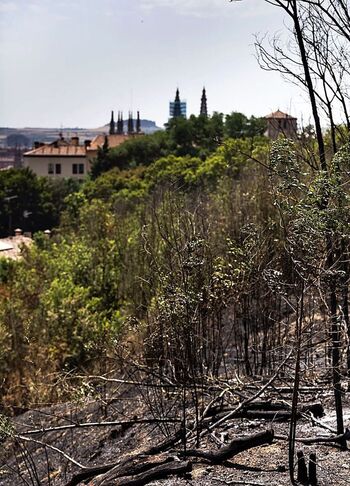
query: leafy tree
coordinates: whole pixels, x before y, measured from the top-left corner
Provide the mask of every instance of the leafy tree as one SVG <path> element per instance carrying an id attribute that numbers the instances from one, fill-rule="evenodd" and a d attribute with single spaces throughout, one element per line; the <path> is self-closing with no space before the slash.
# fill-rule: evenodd
<path id="1" fill-rule="evenodd" d="M 146 166 L 162 156 L 166 155 L 170 152 L 169 145 L 170 143 L 166 132 L 160 131 L 150 135 L 136 136 L 127 140 L 117 147 L 109 149 L 99 148 L 96 160 L 92 163 L 91 174 L 93 180 L 102 173 L 115 167 L 121 170 L 136 167 L 142 165 Z"/>
<path id="2" fill-rule="evenodd" d="M 0 257 L 0 292 L 1 290 L 1 284 L 6 284 L 9 280 L 11 276 L 11 272 L 13 271 L 16 264 L 16 261 L 5 258 Z"/>
<path id="3" fill-rule="evenodd" d="M 37 177 L 29 168 L 23 168 L 19 169 L 11 169 L 0 172 L 0 236 L 6 236 L 15 229 L 14 228 L 19 227 L 24 231 L 34 232 L 40 230 L 49 229 L 59 224 L 60 213 L 65 206 L 64 199 L 70 194 L 78 190 L 79 185 L 76 181 L 70 180 L 53 180 Z"/>
<path id="4" fill-rule="evenodd" d="M 109 152 L 108 139 L 106 135 L 102 147 L 98 147 L 96 159 L 93 163 L 91 169 L 91 177 L 95 177 L 102 172 L 110 169 L 111 167 L 111 162 L 109 156 Z"/>
<path id="5" fill-rule="evenodd" d="M 225 117 L 225 132 L 227 137 L 232 138 L 252 138 L 257 136 L 261 136 L 264 134 L 266 127 L 266 121 L 262 118 L 257 118 L 252 116 L 248 119 L 244 114 L 237 112 L 233 112 Z"/>
<path id="6" fill-rule="evenodd" d="M 248 119 L 246 131 L 246 136 L 250 138 L 261 136 L 263 136 L 266 130 L 266 121 L 264 118 L 252 116 Z"/>
<path id="7" fill-rule="evenodd" d="M 225 121 L 225 131 L 227 136 L 231 138 L 240 138 L 244 137 L 247 124 L 248 120 L 244 114 L 237 112 L 232 112 L 231 114 L 226 116 Z"/>
<path id="8" fill-rule="evenodd" d="M 147 192 L 148 187 L 145 179 L 145 175 L 148 169 L 144 166 L 140 166 L 135 168 L 122 170 L 115 168 L 101 174 L 97 179 L 86 182 L 82 189 L 84 195 L 90 200 L 95 198 L 107 201 L 112 201 L 115 196 L 122 197 L 126 199 L 133 198 L 142 198 Z"/>
<path id="9" fill-rule="evenodd" d="M 194 136 L 193 119 L 188 120 L 182 117 L 177 117 L 170 120 L 168 124 L 167 129 L 168 134 L 172 149 L 174 154 L 180 156 L 184 156 L 186 155 L 191 156 L 195 155 L 196 151 L 193 141 L 194 141 Z"/>
<path id="10" fill-rule="evenodd" d="M 212 139 L 215 143 L 215 148 L 220 145 L 224 137 L 224 128 L 223 115 L 222 113 L 214 112 L 210 118 L 210 131 Z"/>

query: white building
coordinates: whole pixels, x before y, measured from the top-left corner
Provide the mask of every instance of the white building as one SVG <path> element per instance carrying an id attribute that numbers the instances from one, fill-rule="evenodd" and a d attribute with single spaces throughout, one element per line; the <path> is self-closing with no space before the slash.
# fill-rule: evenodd
<path id="1" fill-rule="evenodd" d="M 88 162 L 86 156 L 86 145 L 79 145 L 79 137 L 74 137 L 66 141 L 61 133 L 60 138 L 49 144 L 36 143 L 34 149 L 24 154 L 23 159 L 23 163 L 24 167 L 29 167 L 37 176 L 46 176 L 56 178 L 73 178 L 82 179 L 88 171 Z"/>

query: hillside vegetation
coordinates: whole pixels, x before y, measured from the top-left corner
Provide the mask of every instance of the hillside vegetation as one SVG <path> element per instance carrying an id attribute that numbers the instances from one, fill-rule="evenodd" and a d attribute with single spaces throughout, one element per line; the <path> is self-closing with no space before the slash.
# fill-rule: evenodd
<path id="1" fill-rule="evenodd" d="M 129 142 L 116 151 L 105 150 L 96 161 L 96 167 L 104 159 L 117 166 L 84 183 L 79 189 L 66 197 L 58 226 L 51 240 L 36 232 L 34 245 L 24 251 L 23 259 L 11 265 L 2 264 L 1 319 L 1 393 L 5 403 L 24 406 L 36 402 L 54 401 L 70 395 L 70 389 L 63 378 L 66 374 L 98 371 L 118 358 L 119 353 L 135 353 L 135 358 L 174 374 L 179 380 L 218 376 L 227 365 L 244 369 L 245 373 L 269 373 L 287 352 L 289 315 L 292 320 L 302 297 L 306 322 L 317 314 L 327 328 L 327 311 L 324 304 L 331 274 L 323 267 L 328 254 L 324 236 L 332 235 L 336 242 L 335 251 L 348 242 L 348 149 L 345 145 L 330 164 L 331 177 L 315 170 L 308 163 L 307 153 L 312 149 L 312 142 L 306 147 L 299 142 L 279 140 L 270 148 L 269 140 L 259 136 L 222 139 L 216 142 L 217 133 L 204 147 L 190 140 L 191 153 L 178 155 L 186 146 L 174 143 L 174 131 L 191 132 L 194 122 L 210 128 L 220 117 L 174 121 L 166 132 Z M 347 299 L 343 257 L 332 274 L 342 296 Z M 155 145 L 161 153 L 160 146 L 167 146 L 167 154 L 153 160 L 150 154 Z M 130 158 L 129 167 L 119 166 L 121 152 Z M 23 171 L 23 181 L 37 180 L 27 171 Z M 318 330 L 312 340 L 322 339 Z M 330 201 L 326 208 L 322 206 L 325 197 Z M 40 178 L 36 183 L 47 189 Z M 140 163 L 149 157 L 149 164 Z"/>
<path id="2" fill-rule="evenodd" d="M 177 326 L 182 327 L 185 314 L 189 312 L 186 326 L 202 325 L 202 319 L 219 332 L 213 343 L 208 342 L 205 359 L 207 368 L 217 373 L 222 363 L 223 349 L 212 364 L 213 356 L 222 345 L 221 320 L 225 309 L 237 291 L 231 278 L 237 279 L 244 266 L 244 249 L 249 247 L 248 241 L 266 230 L 261 226 L 260 215 L 274 214 L 267 192 L 268 181 L 264 169 L 268 162 L 269 142 L 262 137 L 243 139 L 226 139 L 221 143 L 215 142 L 205 158 L 189 154 L 179 156 L 177 146 L 155 161 L 126 168 L 115 167 L 95 178 L 87 181 L 77 190 L 66 197 L 60 217 L 61 221 L 50 240 L 39 232 L 35 233 L 35 245 L 24 250 L 23 259 L 11 265 L 2 264 L 1 319 L 1 392 L 5 403 L 23 406 L 35 402 L 56 400 L 69 391 L 60 386 L 49 386 L 57 382 L 57 374 L 80 372 L 82 368 L 99 369 L 104 359 L 116 357 L 117 349 L 131 338 L 137 352 L 150 358 L 154 352 L 150 337 L 162 318 L 175 325 L 169 311 L 178 307 Z M 150 146 L 164 139 L 171 145 L 173 127 L 164 134 L 156 134 L 141 141 L 128 142 L 115 154 L 108 150 L 105 155 L 118 161 L 119 152 L 138 153 L 147 158 Z M 18 181 L 23 181 L 37 191 L 37 200 L 43 199 L 48 183 L 25 170 L 13 171 L 5 181 L 19 192 Z M 178 123 L 187 129 L 194 121 Z M 197 153 L 204 147 L 195 145 L 193 151 Z M 65 194 L 64 185 L 60 183 L 62 199 Z M 197 331 L 193 328 L 195 341 Z"/>
<path id="3" fill-rule="evenodd" d="M 173 125 L 164 133 L 126 143 L 115 151 L 103 147 L 98 154 L 94 173 L 80 187 L 72 188 L 67 180 L 59 193 L 59 223 L 50 237 L 37 230 L 32 247 L 23 249 L 23 258 L 14 262 L 0 261 L 0 392 L 5 415 L 64 402 L 102 404 L 94 419 L 102 422 L 113 400 L 137 400 L 141 420 L 126 411 L 127 424 L 154 421 L 164 436 L 181 438 L 186 452 L 186 436 L 177 434 L 186 429 L 198 445 L 211 416 L 214 428 L 225 418 L 217 419 L 231 405 L 234 415 L 249 413 L 245 407 L 270 384 L 290 390 L 333 383 L 337 418 L 344 416 L 340 396 L 350 369 L 348 299 L 350 146 L 339 139 L 339 150 L 334 155 L 326 134 L 327 172 L 317 167 L 316 143 L 312 137 L 271 142 L 260 135 L 208 139 L 204 146 L 192 139 L 184 145 L 173 143 Z M 43 189 L 47 201 L 48 184 L 26 171 L 13 171 L 8 181 L 24 179 Z M 1 416 L 0 433 L 14 438 L 14 456 L 17 440 L 28 440 L 16 434 L 6 416 Z M 273 432 L 265 431 L 248 438 L 247 448 L 273 441 Z M 265 412 L 293 418 L 282 402 L 276 402 L 282 410 Z M 248 399 L 244 386 L 256 387 L 257 380 L 261 388 Z M 185 133 L 194 120 L 178 122 Z M 138 398 L 128 390 L 124 386 L 138 387 Z M 210 457 L 213 462 L 221 460 L 220 450 Z M 336 440 L 344 446 L 345 437 L 339 432 Z M 188 471 L 188 462 L 182 462 L 179 470 Z M 236 395 L 244 397 L 240 405 L 233 399 Z M 194 450 L 195 457 L 204 457 L 203 452 Z M 56 484 L 65 484 L 59 473 Z M 116 391 L 110 383 L 120 383 Z M 173 428 L 181 421 L 181 431 Z"/>

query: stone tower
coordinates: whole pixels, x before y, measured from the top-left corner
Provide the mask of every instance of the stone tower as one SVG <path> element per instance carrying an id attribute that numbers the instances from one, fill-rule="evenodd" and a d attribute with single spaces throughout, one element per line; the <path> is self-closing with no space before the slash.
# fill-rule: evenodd
<path id="1" fill-rule="evenodd" d="M 117 134 L 121 135 L 122 134 L 124 133 L 123 111 L 119 111 L 118 114 L 117 130 Z"/>
<path id="2" fill-rule="evenodd" d="M 111 115 L 111 119 L 110 123 L 109 134 L 111 135 L 115 134 L 115 125 L 114 116 L 114 112 L 112 109 Z"/>
<path id="3" fill-rule="evenodd" d="M 141 126 L 140 113 L 138 110 L 137 112 L 136 128 L 136 132 L 139 133 L 141 132 Z"/>
<path id="4" fill-rule="evenodd" d="M 128 126 L 128 134 L 130 134 L 134 133 L 134 126 L 133 115 L 131 111 L 129 111 Z"/>
<path id="5" fill-rule="evenodd" d="M 205 87 L 203 87 L 202 95 L 201 100 L 200 115 L 206 117 L 206 118 L 208 117 L 207 106 L 207 100 Z"/>

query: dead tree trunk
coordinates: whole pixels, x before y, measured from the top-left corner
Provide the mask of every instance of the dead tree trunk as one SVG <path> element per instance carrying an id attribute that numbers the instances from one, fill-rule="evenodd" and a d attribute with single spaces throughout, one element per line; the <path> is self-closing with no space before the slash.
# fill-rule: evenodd
<path id="1" fill-rule="evenodd" d="M 196 450 L 187 450 L 185 454 L 187 456 L 202 458 L 216 464 L 221 463 L 246 450 L 266 444 L 270 444 L 273 442 L 274 434 L 274 430 L 269 430 L 248 436 L 234 439 L 231 443 L 217 451 L 203 451 L 195 449 Z"/>

